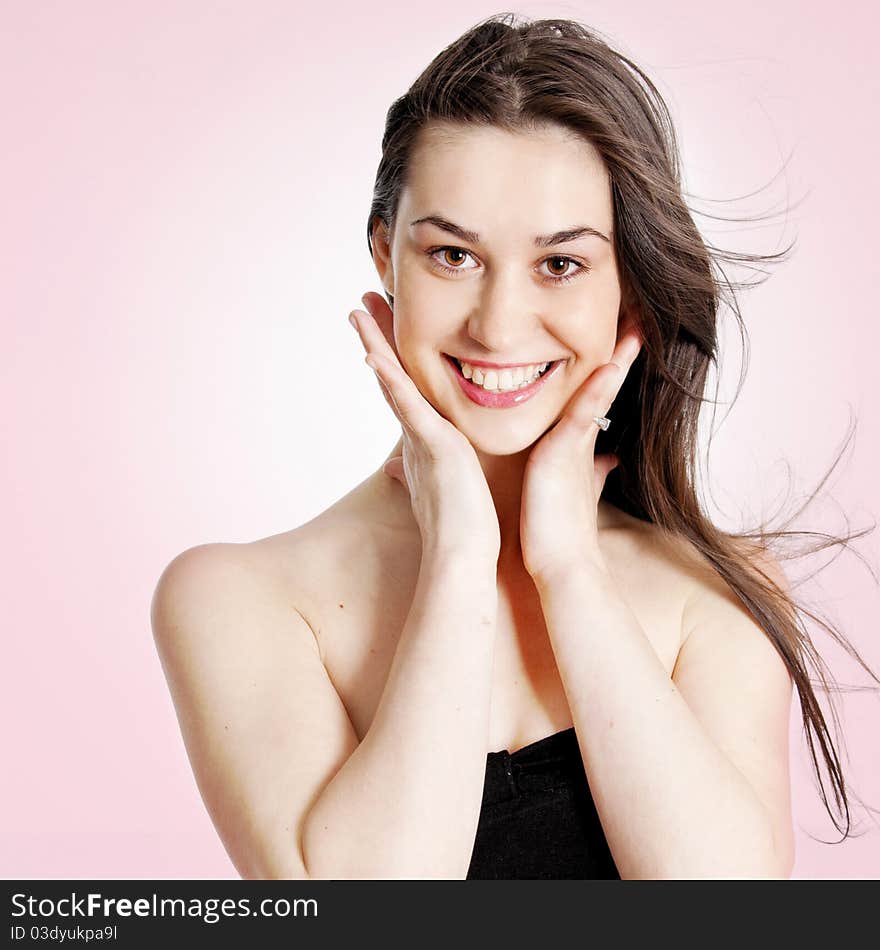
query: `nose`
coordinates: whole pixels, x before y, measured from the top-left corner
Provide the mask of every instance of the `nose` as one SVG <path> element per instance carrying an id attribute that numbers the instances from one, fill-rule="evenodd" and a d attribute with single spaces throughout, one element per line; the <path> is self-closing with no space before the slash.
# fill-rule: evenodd
<path id="1" fill-rule="evenodd" d="M 534 345 L 536 330 L 540 321 L 530 302 L 530 289 L 511 271 L 507 273 L 500 270 L 481 281 L 480 294 L 467 323 L 469 335 L 483 347 L 487 355 L 504 359 L 517 359 L 528 356 L 529 347 Z"/>

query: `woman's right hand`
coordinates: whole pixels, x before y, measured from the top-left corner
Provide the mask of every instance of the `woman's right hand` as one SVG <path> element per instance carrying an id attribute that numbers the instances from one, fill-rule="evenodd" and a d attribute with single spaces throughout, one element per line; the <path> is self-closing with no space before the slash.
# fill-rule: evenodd
<path id="1" fill-rule="evenodd" d="M 414 516 L 421 534 L 423 553 L 490 557 L 496 563 L 500 548 L 500 531 L 493 499 L 475 451 L 467 438 L 426 400 L 402 366 L 394 342 L 392 310 L 380 294 L 369 292 L 361 299 L 368 310 L 353 310 L 350 319 L 355 325 L 366 351 L 365 362 L 373 368 L 386 401 L 401 424 L 403 435 L 403 455 L 388 460 L 383 468 L 387 475 L 398 480 L 408 491 Z"/>

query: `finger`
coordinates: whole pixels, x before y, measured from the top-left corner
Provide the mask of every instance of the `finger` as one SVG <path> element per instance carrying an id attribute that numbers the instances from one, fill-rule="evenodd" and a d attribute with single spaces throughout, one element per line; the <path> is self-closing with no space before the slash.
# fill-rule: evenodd
<path id="1" fill-rule="evenodd" d="M 387 302 L 380 294 L 373 292 L 367 292 L 362 297 L 362 301 L 367 311 L 373 318 L 398 360 L 401 360 L 394 338 L 394 314 Z"/>
<path id="2" fill-rule="evenodd" d="M 375 353 L 380 354 L 391 360 L 399 362 L 396 352 L 389 344 L 384 334 L 370 313 L 365 310 L 356 309 L 351 311 L 350 318 L 368 355 Z"/>
<path id="3" fill-rule="evenodd" d="M 620 367 L 612 363 L 608 363 L 601 366 L 594 371 L 572 398 L 566 407 L 558 423 L 560 428 L 576 437 L 586 436 L 588 446 L 591 450 L 600 429 L 594 418 L 607 415 L 622 380 Z"/>
<path id="4" fill-rule="evenodd" d="M 414 392 L 409 393 L 410 402 L 415 398 L 423 399 L 417 388 L 401 365 L 394 350 L 390 346 L 369 311 L 355 310 L 350 313 L 350 318 L 366 350 L 365 361 L 374 371 L 386 401 L 402 424 L 409 424 L 403 417 L 400 407 L 400 385 L 406 387 L 405 378 Z M 397 380 L 397 386 L 392 385 L 393 380 Z"/>
<path id="5" fill-rule="evenodd" d="M 370 304 L 372 311 L 354 310 L 351 315 L 367 351 L 366 361 L 376 372 L 377 376 L 387 389 L 397 418 L 410 434 L 416 437 L 432 451 L 436 451 L 448 423 L 422 394 L 402 364 L 393 343 L 393 313 L 383 299 L 374 293 L 364 294 L 362 300 Z"/>
<path id="6" fill-rule="evenodd" d="M 365 361 L 373 370 L 385 400 L 399 421 L 408 431 L 413 432 L 413 427 L 401 409 L 389 383 L 385 377 L 388 372 L 388 362 L 373 354 L 365 357 Z"/>
<path id="7" fill-rule="evenodd" d="M 362 296 L 366 309 L 352 311 L 352 315 L 357 322 L 357 328 L 363 343 L 369 352 L 378 352 L 399 363 L 400 359 L 394 340 L 393 323 L 393 314 L 385 301 L 378 294 L 369 293 Z"/>
<path id="8" fill-rule="evenodd" d="M 604 376 L 604 397 L 601 401 L 604 405 L 604 409 L 596 415 L 606 415 L 618 394 L 633 364 L 641 351 L 642 341 L 641 336 L 636 329 L 625 333 L 618 342 L 615 348 L 612 361 L 607 365 L 612 368 Z"/>
<path id="9" fill-rule="evenodd" d="M 429 403 L 423 397 L 411 379 L 396 361 L 392 362 L 386 355 L 373 353 L 365 357 L 365 362 L 373 368 L 380 380 L 387 389 L 399 421 L 414 435 L 424 442 L 428 440 L 433 429 L 440 417 Z"/>
<path id="10" fill-rule="evenodd" d="M 593 440 L 598 436 L 599 426 L 595 421 L 596 417 L 607 416 L 633 363 L 641 350 L 642 340 L 638 330 L 629 329 L 622 335 L 615 347 L 612 361 L 597 368 L 573 398 L 565 413 L 575 427 L 589 434 Z"/>
<path id="11" fill-rule="evenodd" d="M 378 384 L 385 400 L 389 407 L 399 419 L 398 409 L 388 389 L 378 372 L 374 368 L 374 372 Z"/>
<path id="12" fill-rule="evenodd" d="M 391 390 L 396 403 L 400 408 L 402 399 L 409 405 L 420 404 L 422 412 L 433 411 L 402 365 L 395 351 L 388 343 L 384 334 L 370 313 L 365 311 L 355 310 L 352 315 L 356 321 L 359 334 L 366 350 L 368 363 L 370 358 L 377 357 L 383 359 L 381 377 Z"/>
<path id="13" fill-rule="evenodd" d="M 625 375 L 639 354 L 643 341 L 640 333 L 636 327 L 630 323 L 620 334 L 610 361 L 621 367 Z"/>

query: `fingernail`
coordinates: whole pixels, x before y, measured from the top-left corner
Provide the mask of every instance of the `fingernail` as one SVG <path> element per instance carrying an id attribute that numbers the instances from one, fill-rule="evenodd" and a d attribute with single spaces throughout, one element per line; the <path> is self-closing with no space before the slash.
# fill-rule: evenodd
<path id="1" fill-rule="evenodd" d="M 353 328 L 357 331 L 358 327 L 355 316 L 354 317 L 354 312 L 351 312 L 348 319 Z"/>
<path id="2" fill-rule="evenodd" d="M 366 296 L 366 294 L 364 294 L 361 299 L 361 300 L 365 307 L 369 310 L 369 305 Z"/>

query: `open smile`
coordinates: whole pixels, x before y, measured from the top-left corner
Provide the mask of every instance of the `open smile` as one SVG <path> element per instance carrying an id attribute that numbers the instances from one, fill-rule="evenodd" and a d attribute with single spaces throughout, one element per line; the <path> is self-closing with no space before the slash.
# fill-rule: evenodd
<path id="1" fill-rule="evenodd" d="M 509 369 L 496 370 L 464 363 L 464 373 L 460 361 L 446 353 L 442 355 L 465 395 L 473 402 L 486 408 L 508 408 L 520 405 L 535 396 L 566 361 L 562 359 L 547 363 Z M 471 378 L 467 378 L 466 371 Z"/>

